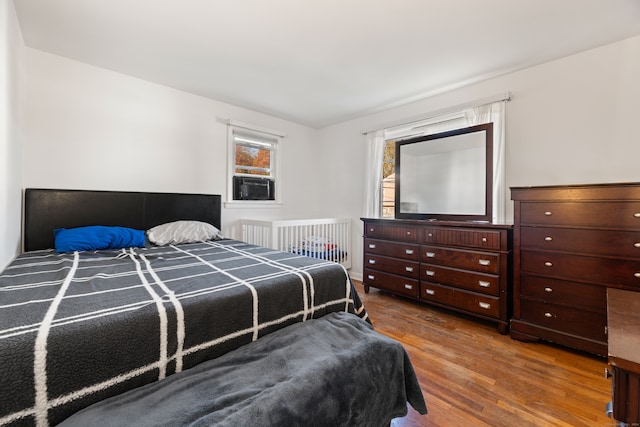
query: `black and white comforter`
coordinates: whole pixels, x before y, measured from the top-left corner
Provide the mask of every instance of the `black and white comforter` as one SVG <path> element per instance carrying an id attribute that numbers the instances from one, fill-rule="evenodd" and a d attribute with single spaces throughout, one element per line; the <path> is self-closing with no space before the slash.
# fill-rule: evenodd
<path id="1" fill-rule="evenodd" d="M 320 317 L 334 311 L 348 311 L 366 318 L 366 314 L 342 265 L 251 245 L 234 240 L 212 242 L 166 247 L 59 254 L 49 251 L 29 252 L 18 257 L 0 276 L 0 425 L 53 425 L 94 402 L 155 381 L 221 355 L 290 324 Z"/>

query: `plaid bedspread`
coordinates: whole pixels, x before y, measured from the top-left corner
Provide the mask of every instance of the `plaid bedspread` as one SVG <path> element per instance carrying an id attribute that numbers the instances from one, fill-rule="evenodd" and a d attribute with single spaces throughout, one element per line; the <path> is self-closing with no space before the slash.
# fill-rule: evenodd
<path id="1" fill-rule="evenodd" d="M 338 264 L 256 246 L 233 240 L 166 247 L 58 254 L 51 251 L 29 252 L 18 257 L 0 276 L 0 425 L 53 425 L 92 403 L 165 377 L 221 355 L 288 325 L 337 311 L 353 312 L 366 319 L 366 314 L 344 268 Z"/>

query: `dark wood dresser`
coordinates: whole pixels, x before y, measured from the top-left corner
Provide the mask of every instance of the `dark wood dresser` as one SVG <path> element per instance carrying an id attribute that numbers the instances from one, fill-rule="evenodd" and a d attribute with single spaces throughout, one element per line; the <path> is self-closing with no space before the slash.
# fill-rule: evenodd
<path id="1" fill-rule="evenodd" d="M 608 370 L 612 380 L 612 418 L 632 426 L 640 425 L 640 292 L 624 290 L 615 288 L 607 288 L 607 306 L 609 341 L 608 358 L 609 366 Z"/>
<path id="2" fill-rule="evenodd" d="M 512 236 L 512 226 L 470 222 L 379 219 L 364 218 L 364 255 L 363 282 L 366 293 L 372 286 L 386 291 L 496 322 L 501 333 L 506 334 L 511 311 L 510 280 L 510 264 Z"/>
<path id="3" fill-rule="evenodd" d="M 607 355 L 607 287 L 640 291 L 640 184 L 601 184 L 597 185 L 526 187 L 511 188 L 511 195 L 514 202 L 514 312 L 511 324 L 511 338 L 528 341 L 542 339 L 599 355 Z"/>

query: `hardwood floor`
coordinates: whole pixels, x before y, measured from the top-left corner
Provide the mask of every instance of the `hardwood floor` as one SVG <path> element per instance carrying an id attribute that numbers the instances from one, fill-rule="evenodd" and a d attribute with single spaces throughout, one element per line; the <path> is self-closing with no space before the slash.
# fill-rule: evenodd
<path id="1" fill-rule="evenodd" d="M 513 340 L 507 335 L 500 335 L 493 324 L 389 295 L 373 288 L 366 295 L 360 282 L 354 283 L 377 331 L 400 341 L 408 352 L 420 381 L 429 413 L 423 417 L 410 407 L 407 417 L 392 420 L 391 427 L 436 426 L 519 426 L 612 426 L 616 423 L 605 415 L 605 408 L 611 397 L 611 383 L 605 376 L 606 360 L 547 343 L 524 343 Z"/>

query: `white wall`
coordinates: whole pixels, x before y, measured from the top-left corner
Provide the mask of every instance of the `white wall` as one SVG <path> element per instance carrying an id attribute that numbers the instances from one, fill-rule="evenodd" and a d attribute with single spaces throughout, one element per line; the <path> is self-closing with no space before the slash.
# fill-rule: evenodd
<path id="1" fill-rule="evenodd" d="M 24 106 L 24 44 L 13 2 L 6 0 L 1 0 L 0 5 L 0 271 L 19 253 L 20 247 L 21 213 L 22 145 L 22 126 Z"/>
<path id="2" fill-rule="evenodd" d="M 365 139 L 361 132 L 507 91 L 512 91 L 513 101 L 507 104 L 506 186 L 640 181 L 640 173 L 636 165 L 640 152 L 635 123 L 640 107 L 640 36 L 475 84 L 417 102 L 366 116 L 317 131 L 269 116 L 207 99 L 31 49 L 26 49 L 26 94 L 24 187 L 226 193 L 226 143 L 225 126 L 215 121 L 217 117 L 231 118 L 286 132 L 282 186 L 285 204 L 281 209 L 243 210 L 226 208 L 223 212 L 223 230 L 229 237 L 237 237 L 237 219 L 243 217 L 266 217 L 281 218 L 323 216 L 352 217 L 354 221 L 353 276 L 358 278 L 362 272 L 361 249 Z M 512 218 L 512 204 L 507 203 L 507 218 Z"/>
<path id="3" fill-rule="evenodd" d="M 24 187 L 176 192 L 226 194 L 227 158 L 227 127 L 216 118 L 230 118 L 262 127 L 279 130 L 288 135 L 282 141 L 282 173 L 280 185 L 284 203 L 281 208 L 252 209 L 223 208 L 222 231 L 228 237 L 238 237 L 237 220 L 242 217 L 314 217 L 317 204 L 314 195 L 320 182 L 314 178 L 319 167 L 315 157 L 315 130 L 276 118 L 201 97 L 33 49 L 26 48 L 26 74 L 27 78 Z"/>
<path id="4" fill-rule="evenodd" d="M 635 37 L 538 66 L 515 72 L 407 105 L 371 115 L 323 129 L 320 138 L 324 151 L 324 163 L 331 161 L 332 176 L 324 194 L 331 207 L 337 205 L 354 218 L 354 236 L 355 242 L 352 275 L 360 279 L 362 272 L 362 224 L 358 219 L 362 211 L 365 138 L 361 131 L 377 129 L 386 125 L 508 91 L 512 92 L 513 100 L 506 105 L 506 186 L 520 186 L 640 181 L 640 142 L 638 122 L 640 109 L 640 37 Z M 513 205 L 507 193 L 507 218 L 512 221 Z"/>

